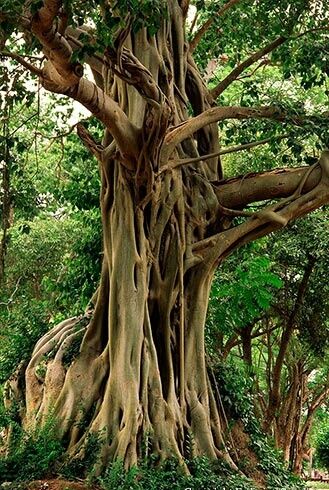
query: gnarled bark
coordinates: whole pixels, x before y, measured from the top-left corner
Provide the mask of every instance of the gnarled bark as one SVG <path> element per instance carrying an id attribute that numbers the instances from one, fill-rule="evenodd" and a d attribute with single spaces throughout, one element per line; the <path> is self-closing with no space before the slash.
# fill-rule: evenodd
<path id="1" fill-rule="evenodd" d="M 53 25 L 62 3 L 54 0 L 45 0 L 42 9 L 32 17 L 32 31 L 43 46 L 48 61 L 42 71 L 41 80 L 45 88 L 80 101 L 103 123 L 105 131 L 102 145 L 96 143 L 86 130 L 80 127 L 79 135 L 99 161 L 102 181 L 101 203 L 104 245 L 104 257 L 101 280 L 91 319 L 87 315 L 65 321 L 46 334 L 36 345 L 25 374 L 25 413 L 21 416 L 25 425 L 42 423 L 49 414 L 53 415 L 72 455 L 82 451 L 89 433 L 102 434 L 100 468 L 115 458 L 124 459 L 126 466 L 134 465 L 142 454 L 143 440 L 148 439 L 152 451 L 161 459 L 174 456 L 183 462 L 183 457 L 192 454 L 225 459 L 234 467 L 225 445 L 219 412 L 207 375 L 204 348 L 204 326 L 210 286 L 215 269 L 229 253 L 241 245 L 273 231 L 329 201 L 328 170 L 328 153 L 324 154 L 317 167 L 251 176 L 248 183 L 256 182 L 250 194 L 242 180 L 223 181 L 218 154 L 217 120 L 229 117 L 272 117 L 280 121 L 285 117 L 274 108 L 211 108 L 211 100 L 185 44 L 184 23 L 188 2 L 167 1 L 168 12 L 155 36 L 150 36 L 146 28 L 134 32 L 124 29 L 104 56 L 88 55 L 90 63 L 97 72 L 96 83 L 85 79 L 81 69 L 72 62 L 72 46 L 80 36 L 72 36 L 72 32 L 60 34 Z M 249 203 L 267 198 L 284 198 L 257 214 L 243 213 L 243 208 Z M 188 159 L 211 154 L 202 162 L 171 168 L 169 159 Z M 233 228 L 232 217 L 242 214 L 247 219 L 241 224 Z M 79 356 L 71 358 L 72 346 L 80 342 Z M 195 113 L 194 119 L 188 116 L 188 102 Z M 19 391 L 18 383 L 12 383 L 12 391 Z"/>

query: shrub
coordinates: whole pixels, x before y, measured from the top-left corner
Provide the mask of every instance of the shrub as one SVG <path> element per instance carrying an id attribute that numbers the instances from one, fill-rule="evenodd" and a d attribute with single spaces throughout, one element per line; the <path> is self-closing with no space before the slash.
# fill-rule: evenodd
<path id="1" fill-rule="evenodd" d="M 0 415 L 0 426 L 10 428 L 10 441 L 8 450 L 5 456 L 0 458 L 0 482 L 7 481 L 21 481 L 38 479 L 48 475 L 54 473 L 56 463 L 62 455 L 64 450 L 62 445 L 56 434 L 55 424 L 51 416 L 42 427 L 32 431 L 24 431 L 18 424 L 15 419 L 13 409 L 10 414 L 2 408 Z"/>

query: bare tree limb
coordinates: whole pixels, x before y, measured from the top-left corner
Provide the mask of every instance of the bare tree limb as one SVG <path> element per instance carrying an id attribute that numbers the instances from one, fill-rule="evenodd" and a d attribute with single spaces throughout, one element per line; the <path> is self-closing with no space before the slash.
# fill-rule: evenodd
<path id="1" fill-rule="evenodd" d="M 243 208 L 249 204 L 256 202 L 270 199 L 287 198 L 293 194 L 302 180 L 310 169 L 307 165 L 302 167 L 292 168 L 276 169 L 260 173 L 252 173 L 242 176 L 221 181 L 215 184 L 217 197 L 223 206 L 239 209 Z M 316 166 L 309 175 L 304 185 L 303 191 L 308 192 L 320 183 L 322 172 L 320 166 Z"/>
<path id="2" fill-rule="evenodd" d="M 326 27 L 320 27 L 322 28 L 310 29 L 305 31 L 294 37 L 280 36 L 276 39 L 264 47 L 260 49 L 247 58 L 241 63 L 237 66 L 221 81 L 209 92 L 215 100 L 220 94 L 224 92 L 227 87 L 238 78 L 241 73 L 247 68 L 265 56 L 273 51 L 278 47 L 287 41 L 290 41 L 298 39 L 310 33 L 318 31 L 324 32 L 329 29 Z"/>
<path id="3" fill-rule="evenodd" d="M 163 173 L 165 171 L 180 167 L 181 166 L 193 163 L 201 162 L 215 157 L 237 152 L 253 148 L 262 145 L 266 144 L 274 140 L 273 138 L 267 138 L 265 139 L 240 145 L 225 148 L 217 152 L 188 159 L 170 160 L 167 165 L 161 168 L 159 173 Z M 289 137 L 289 135 L 282 135 L 274 139 L 278 141 Z"/>
<path id="4" fill-rule="evenodd" d="M 286 37 L 280 36 L 272 42 L 267 45 L 251 55 L 245 60 L 237 66 L 215 87 L 210 91 L 212 97 L 215 99 L 234 81 L 235 81 L 244 70 L 271 52 L 279 46 L 283 44 L 288 38 Z"/>
<path id="5" fill-rule="evenodd" d="M 203 36 L 209 29 L 213 23 L 216 17 L 222 16 L 224 13 L 235 5 L 241 1 L 239 0 L 230 0 L 222 6 L 219 10 L 216 15 L 214 15 L 207 20 L 199 29 L 196 33 L 194 37 L 190 42 L 190 52 L 193 53 L 193 52 L 201 40 Z"/>

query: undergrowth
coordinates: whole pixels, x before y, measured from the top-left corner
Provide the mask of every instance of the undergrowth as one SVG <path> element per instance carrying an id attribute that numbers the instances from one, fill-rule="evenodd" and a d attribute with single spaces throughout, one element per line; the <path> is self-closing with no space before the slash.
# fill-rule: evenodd
<path id="1" fill-rule="evenodd" d="M 252 380 L 247 375 L 243 368 L 235 363 L 226 360 L 225 363 L 217 365 L 213 372 L 216 378 L 218 388 L 227 411 L 228 416 L 231 422 L 241 420 L 245 430 L 250 438 L 250 448 L 258 458 L 259 462 L 257 466 L 264 474 L 266 478 L 267 490 L 302 490 L 306 489 L 305 483 L 298 477 L 288 471 L 284 464 L 281 452 L 274 447 L 273 442 L 261 429 L 259 421 L 255 415 L 253 399 L 251 392 Z"/>
<path id="2" fill-rule="evenodd" d="M 185 489 L 196 490 L 256 490 L 251 481 L 235 473 L 224 464 L 219 462 L 213 463 L 206 458 L 199 458 L 186 462 L 191 474 L 189 475 L 184 474 L 177 461 L 173 460 L 168 460 L 161 466 L 156 468 L 145 461 L 138 467 L 133 467 L 126 473 L 122 461 L 117 461 L 111 464 L 103 477 L 99 478 L 98 482 L 103 490 L 181 490 Z"/>
<path id="3" fill-rule="evenodd" d="M 53 474 L 58 460 L 63 455 L 64 449 L 61 442 L 57 437 L 54 421 L 50 417 L 41 428 L 32 431 L 24 431 L 16 421 L 15 408 L 10 411 L 4 411 L 3 406 L 0 415 L 0 429 L 9 431 L 5 437 L 8 437 L 6 451 L 0 447 L 3 451 L 0 455 L 0 483 L 6 481 L 21 481 L 39 479 Z"/>
<path id="4" fill-rule="evenodd" d="M 52 477 L 62 477 L 69 479 L 85 477 L 92 485 L 96 485 L 104 490 L 179 490 L 183 489 L 200 490 L 256 490 L 253 482 L 242 475 L 233 471 L 222 461 L 212 462 L 205 458 L 185 460 L 190 473 L 186 475 L 176 460 L 169 460 L 159 466 L 151 451 L 146 451 L 138 466 L 125 471 L 123 461 L 112 462 L 101 477 L 95 477 L 95 468 L 103 434 L 94 434 L 87 439 L 83 458 L 68 461 L 65 455 L 65 443 L 57 436 L 55 420 L 50 417 L 42 427 L 33 431 L 23 431 L 19 424 L 19 406 L 6 410 L 0 403 L 0 432 L 4 429 L 10 430 L 9 444 L 6 452 L 0 450 L 0 482 L 9 481 L 17 482 Z M 234 366 L 216 367 L 215 374 L 230 420 L 241 420 L 250 438 L 250 447 L 259 460 L 258 468 L 266 477 L 267 490 L 301 490 L 305 488 L 303 482 L 289 473 L 285 468 L 279 453 L 270 444 L 268 438 L 263 434 L 255 417 L 252 402 L 247 382 L 241 385 L 241 377 Z"/>

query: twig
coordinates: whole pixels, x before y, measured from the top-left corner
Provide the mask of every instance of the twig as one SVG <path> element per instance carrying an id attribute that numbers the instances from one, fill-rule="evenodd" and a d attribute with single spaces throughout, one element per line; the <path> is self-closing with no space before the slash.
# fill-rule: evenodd
<path id="1" fill-rule="evenodd" d="M 188 159 L 171 160 L 168 164 L 162 167 L 159 173 L 160 174 L 165 171 L 174 169 L 187 164 L 196 163 L 212 158 L 223 155 L 250 149 L 271 142 L 274 138 L 268 138 L 261 140 L 241 145 L 234 146 L 226 148 L 217 152 Z M 289 137 L 289 135 L 283 135 L 275 138 L 276 142 Z"/>

